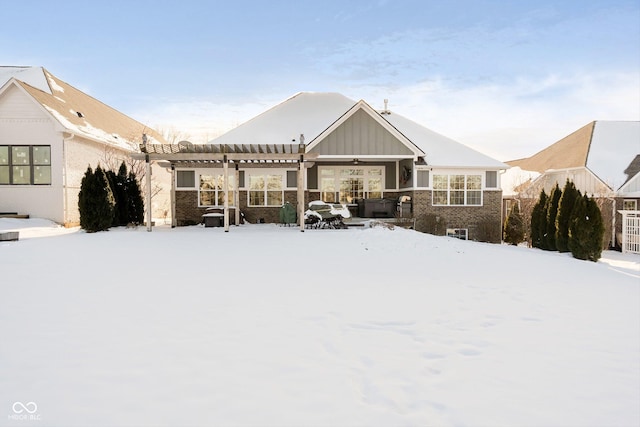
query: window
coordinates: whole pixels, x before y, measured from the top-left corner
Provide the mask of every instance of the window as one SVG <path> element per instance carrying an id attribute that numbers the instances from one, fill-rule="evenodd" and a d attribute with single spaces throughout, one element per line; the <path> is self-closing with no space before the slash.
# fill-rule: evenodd
<path id="1" fill-rule="evenodd" d="M 497 188 L 497 171 L 486 171 L 486 175 L 485 177 L 486 185 L 485 183 L 486 188 Z"/>
<path id="2" fill-rule="evenodd" d="M 10 184 L 10 176 L 9 169 L 10 171 L 9 160 L 9 146 L 0 146 L 0 184 Z"/>
<path id="3" fill-rule="evenodd" d="M 200 175 L 199 200 L 199 206 L 220 206 L 224 205 L 225 196 L 224 187 L 224 175 Z M 232 207 L 234 204 L 234 183 L 235 181 L 234 176 L 229 176 L 229 187 L 228 204 Z"/>
<path id="4" fill-rule="evenodd" d="M 249 206 L 282 206 L 284 198 L 283 183 L 283 176 L 279 174 L 277 175 L 253 175 L 249 176 Z"/>
<path id="5" fill-rule="evenodd" d="M 623 210 L 637 210 L 637 200 L 629 199 L 631 200 L 623 200 Z"/>
<path id="6" fill-rule="evenodd" d="M 335 203 L 336 201 L 335 173 L 335 169 L 320 169 L 320 183 L 321 199 L 328 203 Z"/>
<path id="7" fill-rule="evenodd" d="M 51 184 L 51 150 L 50 146 L 9 146 L 5 145 L 0 147 L 0 184 L 21 185 L 47 185 Z"/>
<path id="8" fill-rule="evenodd" d="M 297 171 L 288 171 L 286 172 L 287 178 L 287 187 L 290 188 L 297 188 Z"/>
<path id="9" fill-rule="evenodd" d="M 427 170 L 417 170 L 417 186 L 420 187 L 429 187 L 429 171 Z"/>
<path id="10" fill-rule="evenodd" d="M 445 234 L 449 237 L 452 237 L 457 238 L 463 240 L 467 240 L 468 238 L 468 229 L 447 229 Z"/>
<path id="11" fill-rule="evenodd" d="M 468 205 L 477 206 L 482 205 L 482 186 L 481 175 L 473 175 L 454 174 L 450 175 L 433 175 L 433 205 L 440 205 L 463 206 Z"/>
<path id="12" fill-rule="evenodd" d="M 195 171 L 177 171 L 176 175 L 177 183 L 176 182 L 177 188 L 195 188 Z"/>
<path id="13" fill-rule="evenodd" d="M 383 167 L 379 166 L 356 166 L 352 167 L 323 167 L 319 168 L 320 183 L 320 194 L 323 201 L 331 203 L 337 202 L 351 204 L 356 203 L 356 199 L 369 198 L 382 198 L 384 177 Z"/>

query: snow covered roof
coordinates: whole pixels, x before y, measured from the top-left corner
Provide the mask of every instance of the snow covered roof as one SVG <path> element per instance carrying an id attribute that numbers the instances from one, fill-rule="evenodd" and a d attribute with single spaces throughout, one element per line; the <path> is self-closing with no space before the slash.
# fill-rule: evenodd
<path id="1" fill-rule="evenodd" d="M 413 121 L 395 113 L 383 114 L 383 118 L 391 124 L 410 140 L 424 151 L 426 155 L 425 159 L 428 165 L 439 167 L 472 167 L 485 168 L 508 169 L 509 166 L 499 161 L 481 153 L 467 146 L 452 139 L 437 133 Z"/>
<path id="2" fill-rule="evenodd" d="M 304 134 L 305 142 L 308 143 L 312 141 L 334 122 L 348 111 L 356 102 L 338 93 L 320 93 L 302 92 L 293 96 L 215 139 L 209 142 L 217 144 L 269 144 L 298 143 L 300 135 Z"/>
<path id="3" fill-rule="evenodd" d="M 318 144 L 317 137 L 325 137 L 324 132 L 346 115 L 354 114 L 359 107 L 371 114 L 377 114 L 378 121 L 382 120 L 389 129 L 399 132 L 407 144 L 414 146 L 414 150 L 425 152 L 427 163 L 432 166 L 451 167 L 481 167 L 503 169 L 509 168 L 505 164 L 480 153 L 464 145 L 430 130 L 396 113 L 382 114 L 372 109 L 362 100 L 357 102 L 341 94 L 331 93 L 300 92 L 232 130 L 211 141 L 214 144 L 276 144 L 300 142 L 300 135 L 304 133 L 304 144 Z"/>
<path id="4" fill-rule="evenodd" d="M 521 190 L 530 184 L 541 175 L 539 172 L 522 170 L 520 167 L 516 166 L 505 171 L 502 175 L 500 181 L 501 187 L 503 191 L 503 197 L 512 196 L 519 194 Z"/>
<path id="5" fill-rule="evenodd" d="M 549 170 L 567 169 L 585 167 L 614 190 L 619 188 L 633 176 L 628 175 L 630 165 L 640 153 L 640 121 L 594 121 L 581 128 L 532 156 L 528 158 L 515 160 L 507 162 L 511 166 L 525 170 L 543 173 Z"/>
<path id="6" fill-rule="evenodd" d="M 68 132 L 84 137 L 113 145 L 123 149 L 137 151 L 142 138 L 142 134 L 146 133 L 149 141 L 161 143 L 165 142 L 163 137 L 155 131 L 88 95 L 56 77 L 42 67 L 0 67 L 0 96 L 12 82 L 23 89 L 64 127 Z"/>
<path id="7" fill-rule="evenodd" d="M 624 173 L 640 153 L 640 121 L 596 121 L 586 165 L 586 166 L 601 179 L 610 185 L 612 189 L 617 190 L 632 177 Z"/>

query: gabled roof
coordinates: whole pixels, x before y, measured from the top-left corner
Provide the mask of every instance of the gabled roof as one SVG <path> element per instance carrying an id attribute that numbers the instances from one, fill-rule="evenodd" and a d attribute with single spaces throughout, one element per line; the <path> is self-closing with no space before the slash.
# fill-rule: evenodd
<path id="1" fill-rule="evenodd" d="M 466 167 L 496 169 L 508 169 L 509 166 L 499 161 L 481 153 L 465 145 L 431 130 L 396 113 L 382 114 L 386 120 L 399 130 L 410 140 L 421 148 L 425 153 L 425 160 L 429 166 L 444 167 Z"/>
<path id="2" fill-rule="evenodd" d="M 509 168 L 505 164 L 480 153 L 462 144 L 434 132 L 416 123 L 397 114 L 386 111 L 382 114 L 374 110 L 364 100 L 356 101 L 337 93 L 323 93 L 301 92 L 215 139 L 209 143 L 234 145 L 247 144 L 276 144 L 300 142 L 300 135 L 304 134 L 304 143 L 312 148 L 319 143 L 333 130 L 357 111 L 363 110 L 382 125 L 401 142 L 411 149 L 417 156 L 424 156 L 429 165 L 437 167 L 479 167 L 501 169 Z"/>
<path id="3" fill-rule="evenodd" d="M 640 121 L 594 121 L 581 128 L 539 152 L 528 158 L 515 160 L 507 162 L 510 166 L 517 166 L 524 170 L 542 173 L 549 170 L 556 170 L 586 167 L 602 181 L 606 183 L 612 190 L 616 190 L 635 175 L 630 166 L 640 153 Z"/>
<path id="4" fill-rule="evenodd" d="M 0 67 L 0 96 L 12 85 L 16 85 L 35 100 L 39 104 L 67 131 L 76 135 L 117 146 L 124 149 L 137 151 L 142 138 L 143 133 L 147 134 L 149 140 L 161 143 L 165 142 L 163 137 L 155 131 L 88 95 L 56 77 L 41 67 Z M 8 77 L 9 81 L 5 83 L 2 79 Z"/>

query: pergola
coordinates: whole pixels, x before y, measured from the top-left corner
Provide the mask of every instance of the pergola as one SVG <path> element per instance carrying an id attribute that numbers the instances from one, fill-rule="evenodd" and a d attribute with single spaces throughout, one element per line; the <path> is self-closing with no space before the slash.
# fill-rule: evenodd
<path id="1" fill-rule="evenodd" d="M 194 144 L 184 141 L 177 144 L 149 144 L 145 143 L 140 145 L 141 152 L 131 155 L 136 159 L 144 159 L 146 163 L 147 205 L 147 231 L 152 231 L 151 184 L 151 161 L 168 161 L 172 172 L 171 202 L 172 218 L 172 224 L 175 225 L 175 165 L 209 165 L 222 163 L 224 179 L 224 192 L 228 195 L 229 187 L 229 163 L 233 163 L 235 167 L 235 182 L 239 183 L 239 163 L 297 163 L 298 170 L 297 179 L 297 188 L 298 216 L 300 231 L 304 232 L 304 161 L 317 158 L 317 153 L 305 153 L 306 144 L 245 144 L 237 145 L 215 144 Z M 224 231 L 229 232 L 229 213 L 228 198 L 224 197 Z M 239 224 L 240 211 L 238 206 L 235 210 L 235 224 Z M 235 185 L 235 200 L 239 200 L 239 186 Z"/>

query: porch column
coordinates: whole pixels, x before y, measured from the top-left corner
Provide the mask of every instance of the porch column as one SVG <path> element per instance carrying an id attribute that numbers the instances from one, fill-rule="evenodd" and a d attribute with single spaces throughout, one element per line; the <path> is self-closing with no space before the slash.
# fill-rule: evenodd
<path id="1" fill-rule="evenodd" d="M 151 166 L 150 159 L 148 154 L 145 155 L 146 169 L 146 175 L 147 197 L 147 231 L 150 232 L 152 231 L 152 209 L 151 202 L 152 198 L 151 177 Z"/>
<path id="2" fill-rule="evenodd" d="M 175 228 L 177 224 L 176 213 L 176 193 L 175 189 L 176 183 L 176 178 L 175 165 L 171 163 L 171 195 L 170 199 L 171 207 L 171 228 Z"/>
<path id="3" fill-rule="evenodd" d="M 298 164 L 297 188 L 298 204 L 298 216 L 300 228 L 300 232 L 304 232 L 304 214 L 305 210 L 304 201 L 304 162 L 303 155 L 301 155 Z"/>
<path id="4" fill-rule="evenodd" d="M 223 161 L 224 183 L 224 231 L 227 232 L 229 231 L 229 218 L 228 213 L 229 209 L 228 202 L 229 187 L 228 180 L 229 176 L 228 165 L 228 160 L 227 155 L 224 155 Z"/>
<path id="5" fill-rule="evenodd" d="M 235 186 L 234 190 L 235 210 L 235 225 L 239 227 L 240 221 L 240 211 L 239 188 L 239 165 L 237 162 L 235 165 Z"/>

